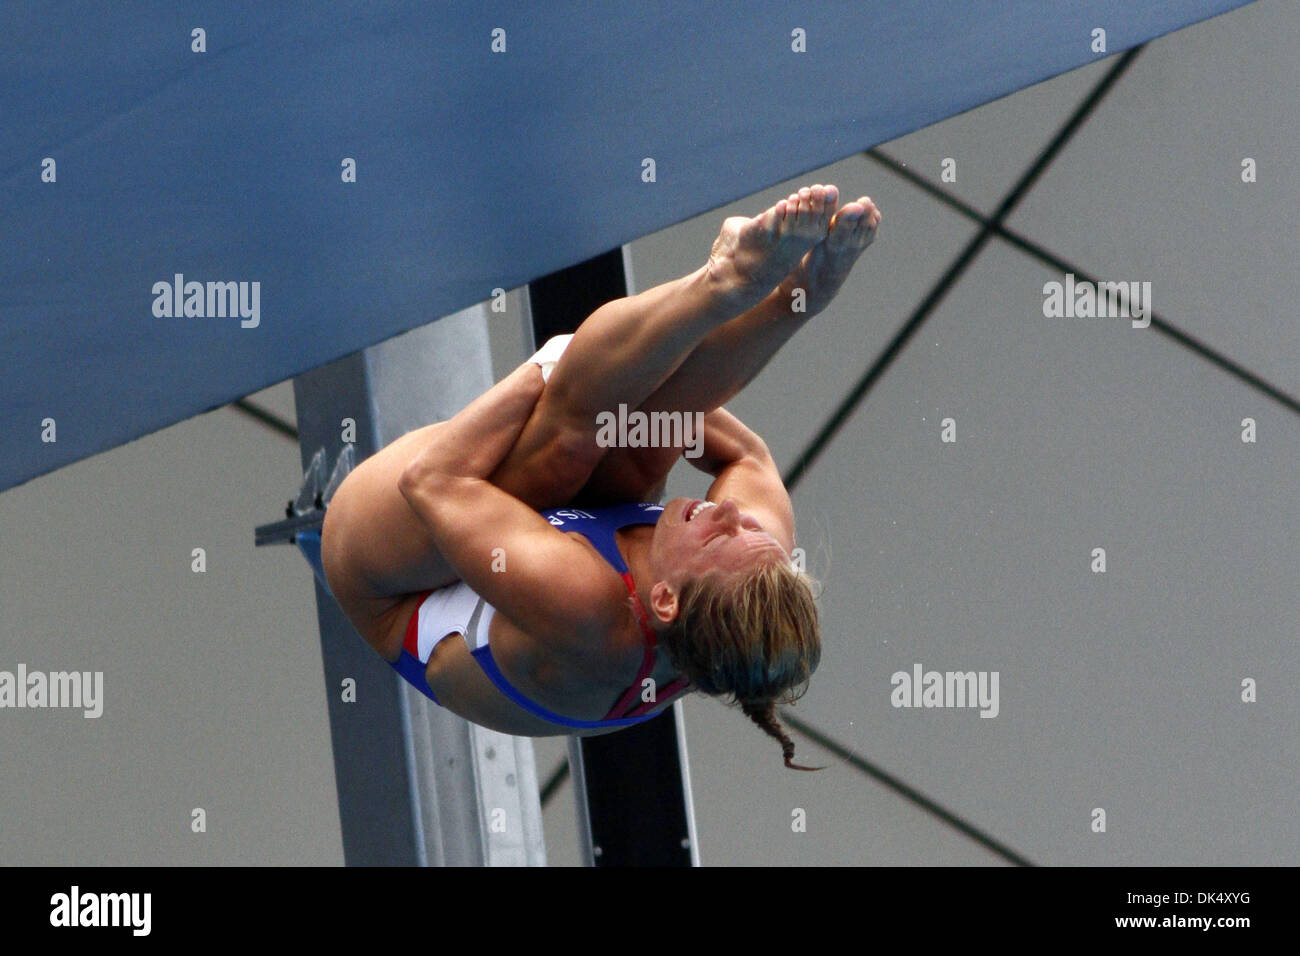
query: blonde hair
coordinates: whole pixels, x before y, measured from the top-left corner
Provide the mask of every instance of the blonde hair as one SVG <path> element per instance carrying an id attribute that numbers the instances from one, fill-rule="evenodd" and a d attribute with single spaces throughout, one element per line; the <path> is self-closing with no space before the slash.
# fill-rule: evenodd
<path id="1" fill-rule="evenodd" d="M 776 703 L 792 703 L 806 692 L 808 680 L 819 664 L 821 648 L 819 617 L 811 577 L 794 569 L 786 559 L 763 562 L 751 571 L 728 574 L 714 572 L 686 582 L 678 593 L 678 616 L 660 638 L 675 667 L 705 694 L 730 697 L 755 724 L 781 743 L 786 766 L 792 769 L 813 770 L 793 763 L 795 744 L 784 731 L 775 714 Z"/>

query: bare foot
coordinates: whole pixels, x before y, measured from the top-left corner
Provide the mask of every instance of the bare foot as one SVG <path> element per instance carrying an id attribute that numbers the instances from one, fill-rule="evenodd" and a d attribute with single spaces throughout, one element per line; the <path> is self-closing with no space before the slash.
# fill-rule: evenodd
<path id="1" fill-rule="evenodd" d="M 837 293 L 861 254 L 873 241 L 882 218 L 880 211 L 869 198 L 864 196 L 840 208 L 831 221 L 828 236 L 808 251 L 798 266 L 781 284 L 782 290 L 790 294 L 796 287 L 805 290 L 807 314 L 811 316 L 823 310 Z"/>
<path id="2" fill-rule="evenodd" d="M 738 313 L 759 302 L 778 285 L 813 247 L 826 238 L 838 198 L 837 187 L 817 185 L 803 188 L 754 217 L 731 217 L 726 219 L 712 249 L 707 266 L 709 277 L 733 304 L 733 309 Z"/>

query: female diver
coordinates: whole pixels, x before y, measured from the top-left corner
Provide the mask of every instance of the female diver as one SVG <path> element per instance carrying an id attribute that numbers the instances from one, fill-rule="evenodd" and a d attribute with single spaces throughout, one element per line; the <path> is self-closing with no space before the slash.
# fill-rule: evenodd
<path id="1" fill-rule="evenodd" d="M 648 719 L 690 690 L 729 697 L 782 746 L 786 765 L 794 768 L 794 745 L 775 717 L 775 703 L 797 698 L 820 659 L 818 616 L 808 577 L 792 568 L 793 518 L 790 500 L 764 442 L 720 406 L 743 388 L 800 326 L 829 303 L 876 232 L 881 216 L 867 196 L 838 208 L 836 187 L 805 187 L 753 218 L 727 218 L 706 264 L 683 278 L 601 306 L 573 336 L 559 337 L 448 421 L 411 431 L 356 467 L 334 494 L 322 529 L 322 559 L 332 592 L 360 635 L 422 693 L 466 719 L 502 732 L 530 736 L 604 733 Z M 598 414 L 618 409 L 704 415 L 704 438 L 688 461 L 714 478 L 705 499 L 656 503 L 682 447 L 608 448 L 598 441 Z"/>

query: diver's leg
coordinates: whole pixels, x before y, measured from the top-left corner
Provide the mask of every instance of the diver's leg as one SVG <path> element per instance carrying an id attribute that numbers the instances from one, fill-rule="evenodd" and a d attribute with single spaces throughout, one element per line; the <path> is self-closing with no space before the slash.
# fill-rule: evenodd
<path id="1" fill-rule="evenodd" d="M 834 208 L 828 208 L 826 188 L 819 185 L 806 188 L 752 218 L 732 217 L 725 221 L 707 263 L 689 275 L 601 306 L 581 325 L 547 383 L 547 396 L 555 409 L 586 420 L 621 403 L 634 409 L 661 385 L 708 334 L 758 303 L 797 265 L 806 252 L 825 237 Z"/>
<path id="2" fill-rule="evenodd" d="M 777 288 L 753 308 L 710 333 L 663 384 L 640 406 L 645 410 L 713 411 L 740 392 L 762 369 L 803 324 L 826 308 L 836 295 L 862 253 L 874 239 L 882 216 L 868 196 L 842 206 L 834 217 L 826 238 L 814 246 Z M 802 311 L 793 311 L 797 290 L 802 290 Z"/>
<path id="3" fill-rule="evenodd" d="M 590 472 L 607 450 L 596 445 L 597 417 L 602 412 L 616 413 L 620 405 L 636 409 L 680 367 L 694 349 L 713 331 L 760 303 L 825 235 L 833 209 L 834 191 L 821 186 L 802 188 L 790 201 L 782 200 L 753 218 L 727 218 L 706 264 L 685 277 L 603 305 L 582 323 L 551 375 L 538 406 L 512 452 L 492 477 L 493 483 L 526 501 L 548 500 L 564 504 L 581 486 L 557 489 L 543 474 L 556 460 L 556 445 L 564 445 L 568 459 L 579 462 Z"/>
<path id="4" fill-rule="evenodd" d="M 710 413 L 740 392 L 802 325 L 825 308 L 835 296 L 863 251 L 873 240 L 882 216 L 868 197 L 862 197 L 837 211 L 826 239 L 816 245 L 786 279 L 758 305 L 710 333 L 667 380 L 639 407 L 642 412 Z M 682 451 L 681 448 L 613 448 L 601 459 L 578 498 L 592 502 L 607 500 L 656 500 L 664 479 Z M 792 308 L 796 288 L 803 291 L 805 311 L 795 312 Z"/>
<path id="5" fill-rule="evenodd" d="M 458 575 L 438 550 L 426 528 L 399 490 L 398 482 L 404 470 L 436 436 L 467 430 L 484 435 L 509 426 L 528 415 L 542 387 L 540 370 L 525 363 L 447 421 L 436 423 L 408 432 L 358 464 L 339 486 L 328 506 L 322 529 L 322 559 L 331 589 L 347 611 L 349 600 L 379 602 L 413 592 L 436 589 L 458 580 Z"/>

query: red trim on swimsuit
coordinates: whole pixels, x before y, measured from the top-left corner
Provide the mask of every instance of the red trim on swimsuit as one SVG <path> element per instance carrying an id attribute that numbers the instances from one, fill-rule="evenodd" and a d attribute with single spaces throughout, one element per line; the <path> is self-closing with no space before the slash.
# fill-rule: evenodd
<path id="1" fill-rule="evenodd" d="M 653 672 L 656 662 L 657 638 L 644 607 L 637 594 L 631 574 L 623 571 L 620 575 L 632 598 L 633 612 L 645 641 L 645 648 L 641 664 L 635 679 L 625 690 L 611 709 L 601 720 L 607 720 L 643 716 L 656 707 L 660 701 L 669 699 L 689 685 L 689 680 L 679 677 L 657 692 L 653 701 L 639 701 L 642 682 Z M 408 621 L 403 640 L 403 648 L 418 660 L 419 656 L 418 638 L 419 608 L 433 591 L 424 591 Z"/>
<path id="2" fill-rule="evenodd" d="M 429 590 L 421 593 L 414 612 L 411 615 L 404 635 L 403 648 L 419 660 L 418 637 L 419 609 L 433 591 Z"/>
<path id="3" fill-rule="evenodd" d="M 641 665 L 634 681 L 623 693 L 613 707 L 602 719 L 606 720 L 627 717 L 640 716 L 652 709 L 662 700 L 666 700 L 688 685 L 689 681 L 679 677 L 661 691 L 656 693 L 654 700 L 640 702 L 628 709 L 638 699 L 642 683 L 653 671 L 656 661 L 657 637 L 649 621 L 648 616 L 636 592 L 634 582 L 629 572 L 622 572 L 620 576 L 624 582 L 633 600 L 632 604 L 634 615 L 645 641 L 645 648 Z"/>

